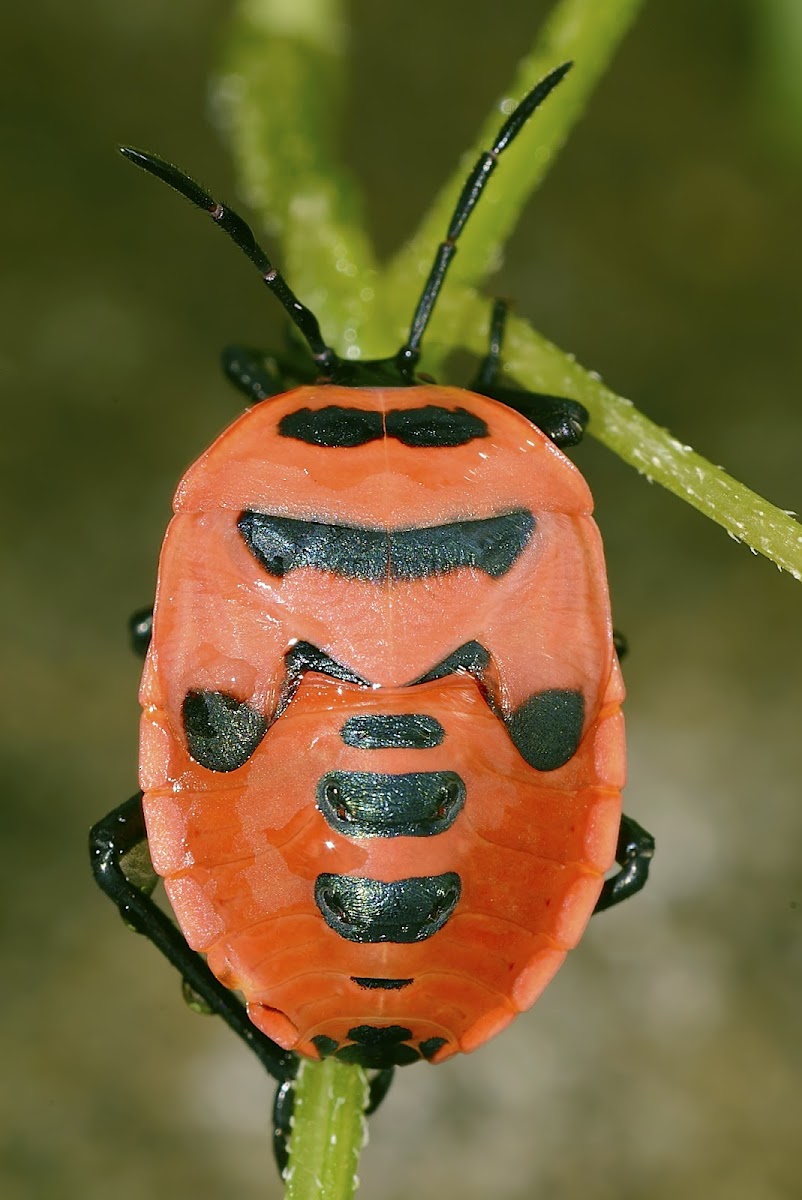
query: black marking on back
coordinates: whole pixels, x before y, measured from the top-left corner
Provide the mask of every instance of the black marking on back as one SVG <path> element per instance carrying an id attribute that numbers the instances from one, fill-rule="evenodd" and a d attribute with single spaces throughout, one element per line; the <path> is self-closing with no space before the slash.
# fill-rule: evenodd
<path id="1" fill-rule="evenodd" d="M 221 691 L 190 690 L 185 697 L 182 706 L 182 718 L 189 752 L 194 760 L 207 769 L 218 772 L 229 772 L 238 769 L 251 757 L 267 730 L 266 719 L 247 703 Z"/>
<path id="2" fill-rule="evenodd" d="M 428 749 L 440 745 L 446 735 L 440 722 L 433 717 L 423 714 L 372 714 L 356 715 L 347 719 L 340 731 L 342 740 L 348 745 L 362 749 L 406 748 L 413 749 Z"/>
<path id="3" fill-rule="evenodd" d="M 354 448 L 380 439 L 385 436 L 397 439 L 409 447 L 436 448 L 455 447 L 489 435 L 486 423 L 464 408 L 449 409 L 441 406 L 430 405 L 409 409 L 395 409 L 388 411 L 385 418 L 380 411 L 333 405 L 317 409 L 301 408 L 282 417 L 277 426 L 280 435 L 324 448 Z"/>
<path id="4" fill-rule="evenodd" d="M 325 1035 L 316 1035 L 311 1040 L 318 1050 L 319 1054 L 323 1058 L 330 1056 L 337 1048 L 339 1044 L 336 1040 Z"/>
<path id="5" fill-rule="evenodd" d="M 442 1037 L 432 1037 L 420 1043 L 419 1046 L 420 1051 L 424 1058 L 430 1060 L 441 1047 L 446 1044 L 447 1039 Z"/>
<path id="6" fill-rule="evenodd" d="M 416 408 L 389 410 L 386 417 L 386 436 L 396 438 L 409 447 L 441 448 L 454 447 L 465 444 L 475 439 L 488 437 L 488 428 L 485 422 L 464 408 L 449 409 L 441 406 L 429 405 Z"/>
<path id="7" fill-rule="evenodd" d="M 369 682 L 345 665 L 336 660 L 309 642 L 299 640 L 284 656 L 287 675 L 292 680 L 298 681 L 304 672 L 309 671 L 327 675 L 342 681 L 370 687 Z"/>
<path id="8" fill-rule="evenodd" d="M 355 1044 L 341 1047 L 335 1054 L 338 1060 L 371 1068 L 383 1068 L 406 1065 L 419 1060 L 420 1054 L 413 1046 L 403 1044 L 412 1038 L 412 1031 L 408 1028 L 398 1025 L 381 1027 L 368 1025 L 362 1025 L 350 1029 L 347 1036 Z"/>
<path id="9" fill-rule="evenodd" d="M 348 1029 L 347 1037 L 352 1041 L 371 1046 L 391 1044 L 409 1040 L 412 1035 L 411 1029 L 399 1025 L 381 1026 L 373 1026 L 365 1024 Z"/>
<path id="10" fill-rule="evenodd" d="M 271 577 L 282 578 L 291 570 L 312 567 L 346 577 L 377 582 L 391 578 L 412 580 L 467 567 L 482 571 L 495 578 L 505 575 L 530 541 L 536 520 L 528 510 L 519 509 L 498 516 L 476 520 L 455 522 L 443 525 L 396 530 L 374 529 L 301 520 L 247 510 L 238 519 L 238 528 L 250 551 Z"/>
<path id="11" fill-rule="evenodd" d="M 382 412 L 332 405 L 318 409 L 302 408 L 284 416 L 278 423 L 279 434 L 308 444 L 331 448 L 354 448 L 382 438 L 384 433 Z"/>
<path id="12" fill-rule="evenodd" d="M 489 665 L 490 659 L 490 653 L 477 641 L 473 640 L 463 644 L 445 658 L 428 672 L 413 682 L 417 684 L 430 682 L 460 672 L 468 673 L 475 677 L 480 678 Z"/>
<path id="13" fill-rule="evenodd" d="M 396 1066 L 404 1066 L 420 1060 L 420 1054 L 413 1046 L 403 1043 L 388 1043 L 372 1045 L 353 1044 L 342 1047 L 334 1054 L 338 1061 L 361 1066 L 368 1069 L 385 1069 Z"/>
<path id="14" fill-rule="evenodd" d="M 329 825 L 336 831 L 351 837 L 424 837 L 436 835 L 450 828 L 464 804 L 466 792 L 464 781 L 453 771 L 414 772 L 399 774 L 347 771 L 331 771 L 319 780 L 316 791 L 317 805 Z"/>
<path id="15" fill-rule="evenodd" d="M 414 877 L 388 882 L 375 879 L 325 873 L 318 875 L 315 884 L 315 901 L 328 926 L 346 940 L 356 943 L 384 943 L 406 944 L 426 940 L 445 925 L 458 902 L 461 891 L 461 880 L 455 872 L 448 872 L 441 875 Z"/>
<path id="16" fill-rule="evenodd" d="M 517 708 L 507 721 L 509 733 L 518 750 L 530 765 L 541 771 L 552 771 L 562 766 L 574 756 L 580 743 L 584 720 L 584 697 L 581 691 L 562 689 L 549 689 L 534 695 Z"/>
<path id="17" fill-rule="evenodd" d="M 413 983 L 413 978 L 356 977 L 352 976 L 351 980 L 360 987 L 367 990 L 379 989 L 380 990 L 399 990 L 405 988 Z"/>
<path id="18" fill-rule="evenodd" d="M 457 522 L 439 526 L 390 533 L 391 570 L 394 577 L 413 579 L 446 572 L 461 567 L 478 569 L 495 578 L 502 576 L 511 568 L 531 538 L 535 525 L 535 517 L 526 510 L 518 510 L 504 515 L 472 521 Z"/>

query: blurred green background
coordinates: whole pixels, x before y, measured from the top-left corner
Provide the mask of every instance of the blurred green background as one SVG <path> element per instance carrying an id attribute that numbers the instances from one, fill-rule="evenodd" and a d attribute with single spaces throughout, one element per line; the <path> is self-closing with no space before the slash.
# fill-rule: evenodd
<path id="1" fill-rule="evenodd" d="M 138 665 L 125 643 L 127 614 L 149 601 L 172 490 L 181 472 L 240 407 L 217 369 L 217 349 L 232 340 L 268 345 L 281 335 L 280 315 L 232 247 L 162 188 L 146 185 L 113 151 L 124 140 L 177 160 L 227 197 L 236 197 L 230 162 L 208 119 L 208 82 L 230 6 L 222 1 L 32 0 L 4 12 L 0 78 L 4 189 L 0 371 L 4 394 L 2 490 L 6 508 L 4 752 L 2 1066 L 0 1195 L 16 1198 L 279 1196 L 267 1135 L 271 1087 L 231 1034 L 183 1007 L 175 977 L 146 943 L 127 932 L 91 881 L 84 845 L 88 825 L 135 790 Z M 458 1063 L 406 1070 L 374 1121 L 361 1169 L 364 1196 L 485 1198 L 777 1200 L 799 1196 L 802 780 L 800 586 L 589 441 L 575 456 L 592 483 L 608 551 L 616 624 L 627 632 L 631 777 L 625 804 L 659 839 L 653 882 L 642 898 L 593 922 L 585 941 L 536 1008 L 497 1040 Z M 798 4 L 774 0 L 651 0 L 522 225 L 492 290 L 517 298 L 519 311 L 661 423 L 781 507 L 802 509 L 802 342 L 799 318 L 802 295 L 802 44 Z M 370 228 L 385 254 L 408 233 L 498 95 L 548 5 L 538 0 L 353 1 L 353 69 L 342 151 L 367 188 Z"/>

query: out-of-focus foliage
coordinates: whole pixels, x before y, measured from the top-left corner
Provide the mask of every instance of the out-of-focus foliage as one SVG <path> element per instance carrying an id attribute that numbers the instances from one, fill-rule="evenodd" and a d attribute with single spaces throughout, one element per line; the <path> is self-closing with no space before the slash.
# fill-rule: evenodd
<path id="1" fill-rule="evenodd" d="M 135 789 L 138 664 L 127 649 L 126 616 L 149 600 L 172 491 L 181 472 L 240 408 L 218 371 L 218 348 L 228 342 L 279 345 L 283 322 L 252 270 L 202 218 L 115 155 L 123 141 L 171 158 L 250 213 L 207 114 L 208 84 L 230 10 L 218 0 L 31 2 L 4 12 L 0 75 L 4 201 L 0 326 L 6 555 L 3 592 L 3 950 L 0 1193 L 8 1200 L 138 1200 L 142 1196 L 279 1196 L 267 1135 L 272 1087 L 219 1023 L 186 1011 L 177 982 L 152 948 L 126 930 L 88 877 L 86 828 Z M 629 637 L 627 718 L 631 767 L 625 807 L 659 839 L 653 880 L 643 897 L 599 918 L 536 1008 L 483 1050 L 440 1068 L 410 1067 L 374 1119 L 360 1169 L 365 1196 L 479 1198 L 786 1200 L 798 1192 L 800 913 L 802 643 L 798 585 L 588 439 L 575 459 L 591 483 L 606 544 L 616 623 Z M 797 332 L 802 264 L 800 160 L 780 152 L 756 114 L 755 0 L 676 0 L 648 5 L 521 224 L 487 293 L 514 297 L 517 311 L 673 432 L 782 508 L 800 509 L 802 343 Z M 348 86 L 338 151 L 365 188 L 367 228 L 385 259 L 417 225 L 550 6 L 544 1 L 428 0 L 411 14 L 409 0 L 354 0 Z M 450 365 L 454 378 L 471 378 L 468 359 Z"/>

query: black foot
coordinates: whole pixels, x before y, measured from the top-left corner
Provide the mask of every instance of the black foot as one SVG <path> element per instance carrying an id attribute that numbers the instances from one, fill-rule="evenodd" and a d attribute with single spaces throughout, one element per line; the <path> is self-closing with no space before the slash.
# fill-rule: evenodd
<path id="1" fill-rule="evenodd" d="M 135 654 L 143 659 L 146 655 L 152 637 L 153 615 L 153 608 L 149 607 L 136 611 L 129 619 L 129 633 L 131 646 Z"/>
<path id="2" fill-rule="evenodd" d="M 620 662 L 628 653 L 629 649 L 628 641 L 624 634 L 614 628 L 613 633 L 613 644 L 617 656 Z"/>
<path id="3" fill-rule="evenodd" d="M 519 412 L 534 424 L 561 449 L 579 444 L 589 420 L 589 414 L 582 404 L 569 399 L 500 385 L 496 382 L 500 364 L 504 330 L 507 314 L 507 303 L 498 299 L 493 306 L 491 317 L 489 350 L 470 389 L 499 401 Z"/>
<path id="4" fill-rule="evenodd" d="M 605 881 L 599 900 L 594 911 L 596 913 L 606 910 L 640 891 L 647 882 L 651 861 L 655 848 L 654 838 L 636 822 L 632 818 L 622 815 L 615 859 L 621 868 L 616 875 Z"/>

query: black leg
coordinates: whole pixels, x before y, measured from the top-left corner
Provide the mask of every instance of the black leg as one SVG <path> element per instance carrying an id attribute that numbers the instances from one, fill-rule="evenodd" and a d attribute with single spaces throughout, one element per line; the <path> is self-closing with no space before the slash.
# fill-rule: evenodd
<path id="1" fill-rule="evenodd" d="M 651 861 L 655 848 L 654 838 L 636 822 L 632 818 L 622 815 L 615 859 L 621 868 L 616 875 L 605 881 L 599 900 L 594 911 L 598 913 L 612 907 L 640 891 L 647 882 Z"/>
<path id="2" fill-rule="evenodd" d="M 229 381 L 248 398 L 249 403 L 254 404 L 284 392 L 302 383 L 312 383 L 319 375 L 319 370 L 307 355 L 293 352 L 292 345 L 286 354 L 278 354 L 232 344 L 223 350 L 221 358 L 224 373 Z"/>
<path id="3" fill-rule="evenodd" d="M 451 217 L 444 240 L 438 246 L 434 261 L 413 316 L 408 339 L 396 355 L 396 362 L 402 375 L 409 383 L 420 356 L 420 345 L 434 306 L 457 248 L 457 242 L 490 177 L 495 170 L 502 152 L 512 143 L 533 113 L 573 65 L 567 62 L 553 70 L 529 92 L 502 125 L 491 148 L 481 154 L 465 182 Z"/>
<path id="4" fill-rule="evenodd" d="M 206 212 L 253 264 L 260 273 L 264 284 L 277 298 L 309 347 L 321 373 L 325 373 L 337 363 L 337 355 L 323 340 L 317 319 L 311 311 L 301 304 L 280 273 L 273 265 L 257 241 L 253 232 L 243 218 L 232 209 L 216 200 L 194 180 L 175 166 L 153 155 L 135 150 L 129 147 L 120 147 L 120 151 L 128 160 L 166 183 L 194 205 Z"/>
<path id="5" fill-rule="evenodd" d="M 274 1157 L 282 1180 L 289 1160 L 288 1144 L 291 1130 L 294 1107 L 294 1085 L 292 1080 L 287 1080 L 279 1085 L 276 1091 L 273 1108 L 273 1136 L 272 1140 Z"/>
<path id="6" fill-rule="evenodd" d="M 129 633 L 131 646 L 135 654 L 144 659 L 152 637 L 153 613 L 153 607 L 148 607 L 136 611 L 129 619 Z"/>
<path id="7" fill-rule="evenodd" d="M 471 386 L 471 390 L 499 401 L 519 412 L 545 433 L 558 447 L 565 448 L 578 444 L 581 440 L 590 417 L 584 406 L 573 400 L 501 385 L 496 382 L 500 364 L 504 330 L 507 314 L 507 303 L 502 300 L 496 300 L 492 309 L 490 327 L 489 349 Z"/>
<path id="8" fill-rule="evenodd" d="M 252 1024 L 244 1007 L 234 994 L 215 978 L 201 955 L 191 950 L 180 931 L 142 888 L 136 885 L 123 870 L 122 860 L 147 840 L 142 810 L 141 793 L 137 793 L 92 828 L 89 841 L 93 873 L 98 884 L 117 906 L 127 925 L 148 938 L 177 969 L 192 991 L 200 996 L 209 1009 L 221 1016 L 257 1057 L 272 1076 L 281 1083 L 293 1077 L 297 1068 L 297 1056 L 279 1047 Z"/>
<path id="9" fill-rule="evenodd" d="M 501 363 L 501 353 L 508 310 L 508 303 L 504 300 L 499 298 L 494 301 L 491 311 L 488 351 L 470 388 L 480 394 L 489 394 L 487 389 L 492 389 L 496 386 L 497 378 Z"/>
<path id="10" fill-rule="evenodd" d="M 395 1066 L 379 1070 L 369 1083 L 369 1097 L 365 1112 L 366 1117 L 373 1114 L 379 1107 L 388 1093 L 394 1077 Z"/>

